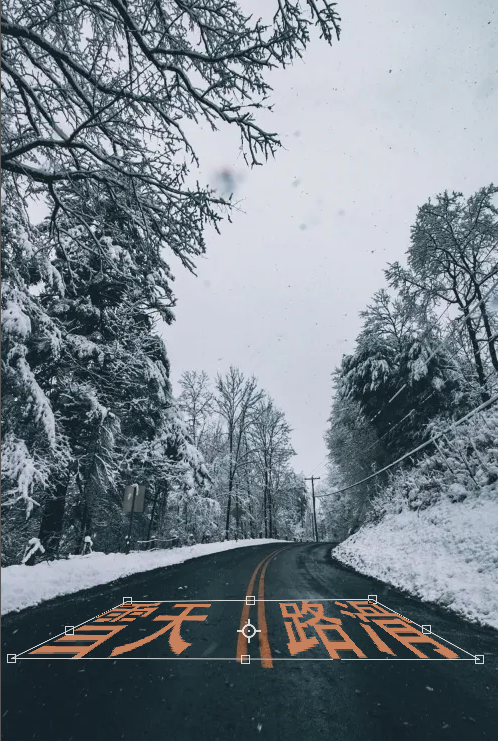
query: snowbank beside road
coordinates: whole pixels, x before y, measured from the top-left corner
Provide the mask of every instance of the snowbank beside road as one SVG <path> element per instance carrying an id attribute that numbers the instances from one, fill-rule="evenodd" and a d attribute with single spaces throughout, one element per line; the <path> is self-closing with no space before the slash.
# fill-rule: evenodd
<path id="1" fill-rule="evenodd" d="M 1 569 L 1 614 L 17 611 L 40 603 L 49 599 L 107 583 L 126 576 L 176 564 L 198 557 L 245 546 L 287 542 L 270 539 L 255 539 L 249 540 L 228 541 L 146 552 L 136 552 L 129 554 L 115 553 L 111 554 L 95 553 L 83 556 L 74 556 L 66 560 L 42 562 L 34 566 L 14 565 Z"/>
<path id="2" fill-rule="evenodd" d="M 420 511 L 405 510 L 397 514 L 388 514 L 378 524 L 366 526 L 331 551 L 334 557 L 364 574 L 383 581 L 428 601 L 437 603 L 472 621 L 498 628 L 498 502 L 495 498 L 483 497 L 458 503 L 444 501 Z"/>

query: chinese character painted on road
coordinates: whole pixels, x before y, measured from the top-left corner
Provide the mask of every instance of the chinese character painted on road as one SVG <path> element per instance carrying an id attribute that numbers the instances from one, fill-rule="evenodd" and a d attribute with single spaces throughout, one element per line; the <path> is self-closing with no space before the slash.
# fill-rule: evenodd
<path id="1" fill-rule="evenodd" d="M 448 648 L 435 640 L 428 635 L 422 633 L 409 624 L 404 620 L 395 616 L 394 618 L 384 619 L 376 619 L 376 624 L 420 658 L 430 658 L 412 644 L 428 644 L 433 647 L 433 650 L 445 658 L 459 658 L 458 654 Z"/>
<path id="2" fill-rule="evenodd" d="M 324 607 L 321 603 L 311 604 L 307 601 L 303 601 L 301 611 L 296 603 L 279 603 L 289 639 L 288 647 L 292 656 L 307 650 L 322 643 L 331 657 L 335 659 L 341 658 L 338 651 L 343 650 L 353 651 L 360 658 L 366 658 L 365 654 L 361 651 L 345 632 L 341 626 L 342 620 L 338 618 L 329 618 L 324 615 Z M 343 640 L 331 640 L 332 630 L 334 638 L 340 638 Z M 319 638 L 312 634 L 317 634 Z"/>
<path id="3" fill-rule="evenodd" d="M 203 621 L 207 618 L 207 614 L 201 615 L 190 615 L 191 611 L 195 608 L 207 608 L 211 606 L 210 604 L 190 604 L 185 606 L 182 612 L 177 615 L 159 615 L 154 618 L 154 621 L 168 621 L 167 625 L 149 636 L 131 643 L 116 647 L 109 656 L 115 657 L 128 652 L 152 641 L 164 634 L 170 631 L 168 639 L 169 645 L 171 649 L 177 656 L 192 644 L 183 640 L 180 633 L 182 623 L 186 621 Z M 173 609 L 183 607 L 183 604 L 175 604 Z"/>
<path id="4" fill-rule="evenodd" d="M 69 658 L 81 658 L 85 656 L 98 646 L 115 635 L 126 627 L 129 622 L 133 621 L 138 617 L 145 617 L 149 615 L 160 606 L 161 602 L 151 603 L 130 604 L 126 607 L 114 608 L 99 616 L 85 625 L 76 628 L 72 634 L 68 634 L 54 640 L 53 644 L 46 644 L 34 650 L 29 654 L 44 655 L 57 655 Z M 120 625 L 110 626 L 101 623 L 121 623 Z M 87 644 L 82 647 L 81 643 Z"/>
<path id="5" fill-rule="evenodd" d="M 382 640 L 371 626 L 371 624 L 378 626 L 420 658 L 430 658 L 413 644 L 427 644 L 432 647 L 435 652 L 448 659 L 459 658 L 458 654 L 435 640 L 428 635 L 421 632 L 414 627 L 410 620 L 378 605 L 369 603 L 367 599 L 361 601 L 350 601 L 347 606 L 352 608 L 354 613 L 343 610 L 340 611 L 352 617 L 357 617 L 364 623 L 370 623 L 362 626 L 380 650 L 391 655 L 395 655 Z M 346 606 L 340 603 L 335 603 L 340 606 Z"/>
<path id="6" fill-rule="evenodd" d="M 352 608 L 355 612 L 348 611 L 347 609 L 341 610 L 341 614 L 343 614 L 353 618 L 358 618 L 363 622 L 368 623 L 372 619 L 380 617 L 400 617 L 391 611 L 385 609 L 380 605 L 372 603 L 367 600 L 357 600 L 346 603 L 337 601 L 334 603 L 338 606 L 346 608 Z M 407 618 L 405 622 L 410 622 Z"/>
<path id="7" fill-rule="evenodd" d="M 67 634 L 55 640 L 53 644 L 46 644 L 34 650 L 29 652 L 29 655 L 55 655 L 67 658 L 82 658 L 95 648 L 127 627 L 127 625 L 118 625 L 110 626 L 89 624 L 74 629 L 74 634 Z M 81 643 L 88 644 L 82 646 Z"/>
<path id="8" fill-rule="evenodd" d="M 113 609 L 105 613 L 94 620 L 93 623 L 112 622 L 129 622 L 133 621 L 138 617 L 146 617 L 149 615 L 161 605 L 160 601 L 155 603 L 145 603 L 131 604 L 127 607 L 122 606 Z"/>

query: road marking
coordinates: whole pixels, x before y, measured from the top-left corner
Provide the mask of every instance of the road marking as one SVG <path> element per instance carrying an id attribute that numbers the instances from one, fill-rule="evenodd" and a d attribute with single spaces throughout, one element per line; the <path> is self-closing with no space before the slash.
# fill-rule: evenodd
<path id="1" fill-rule="evenodd" d="M 90 646 L 72 645 L 49 645 L 43 644 L 34 650 L 29 651 L 30 654 L 39 654 L 43 655 L 52 654 L 73 654 L 70 658 L 77 659 L 81 658 L 110 638 L 114 637 L 119 632 L 129 626 L 125 625 L 106 626 L 84 625 L 75 629 L 75 635 L 63 635 L 54 641 L 58 644 L 61 642 L 77 642 L 90 641 Z M 84 631 L 94 631 L 93 634 L 85 634 Z"/>
<path id="2" fill-rule="evenodd" d="M 262 631 L 259 634 L 259 645 L 263 668 L 273 668 L 271 653 L 268 638 L 264 601 L 258 601 L 258 628 Z M 258 600 L 264 600 L 264 578 L 267 567 L 271 559 L 281 552 L 285 548 L 281 548 L 272 552 L 262 559 L 257 565 L 252 575 L 246 591 L 246 597 L 253 595 L 254 584 L 260 570 L 262 567 L 258 591 Z M 248 642 L 243 632 L 238 633 L 236 654 L 237 662 L 241 663 L 241 656 L 248 654 Z M 240 625 L 241 630 L 246 624 L 249 617 L 250 607 L 246 599 L 242 609 Z"/>
<path id="3" fill-rule="evenodd" d="M 264 582 L 266 571 L 271 559 L 268 559 L 261 571 L 259 582 L 257 615 L 258 627 L 260 629 L 259 638 L 259 645 L 260 655 L 262 660 L 261 665 L 264 668 L 273 668 L 272 657 L 268 637 L 268 632 L 265 612 L 264 591 Z"/>
<path id="4" fill-rule="evenodd" d="M 242 632 L 238 634 L 236 654 L 238 663 L 241 663 L 240 656 L 246 654 L 248 649 L 248 644 L 245 636 Z M 246 596 L 250 596 L 252 593 L 257 574 L 260 568 L 264 562 L 276 553 L 276 550 L 262 559 L 258 564 L 254 570 L 247 588 Z M 239 628 L 242 629 L 247 622 L 249 615 L 250 607 L 246 599 L 242 609 L 240 624 Z"/>
<path id="5" fill-rule="evenodd" d="M 110 655 L 110 658 L 130 651 L 154 640 L 168 631 L 170 631 L 168 640 L 171 649 L 177 656 L 192 644 L 183 640 L 180 633 L 183 621 L 188 621 L 201 622 L 207 619 L 208 615 L 191 615 L 190 611 L 195 608 L 209 608 L 211 604 L 188 604 L 181 614 L 175 615 L 159 615 L 153 618 L 154 621 L 168 621 L 168 625 L 160 629 L 154 633 L 137 641 L 119 646 L 115 648 Z M 182 604 L 175 604 L 174 607 L 182 607 Z"/>
<path id="6" fill-rule="evenodd" d="M 380 651 L 388 654 L 393 656 L 397 656 L 396 655 L 375 632 L 372 628 L 368 625 L 361 624 L 361 627 L 366 631 L 377 647 Z"/>

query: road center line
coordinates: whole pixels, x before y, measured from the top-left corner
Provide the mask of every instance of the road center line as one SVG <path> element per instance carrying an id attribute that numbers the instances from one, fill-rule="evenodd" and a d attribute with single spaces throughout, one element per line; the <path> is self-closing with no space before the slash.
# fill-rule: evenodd
<path id="1" fill-rule="evenodd" d="M 263 558 L 257 565 L 252 575 L 247 588 L 246 597 L 252 595 L 256 578 L 260 568 L 267 561 L 279 552 L 280 549 L 272 552 Z M 244 633 L 238 633 L 236 656 L 237 656 L 237 660 L 240 664 L 240 656 L 247 654 L 248 648 L 248 643 Z M 248 621 L 250 609 L 250 605 L 244 604 L 242 609 L 240 625 L 241 630 Z"/>
<path id="2" fill-rule="evenodd" d="M 261 632 L 258 634 L 260 655 L 262 660 L 260 665 L 264 668 L 273 668 L 272 657 L 268 637 L 268 633 L 265 610 L 264 593 L 264 582 L 266 571 L 271 559 L 268 559 L 264 565 L 261 572 L 259 581 L 257 617 L 258 623 L 258 627 Z M 275 553 L 272 557 L 278 555 Z"/>
<path id="3" fill-rule="evenodd" d="M 266 668 L 273 668 L 269 644 L 264 603 L 264 576 L 270 560 L 284 549 L 284 547 L 272 552 L 260 561 L 256 567 L 252 575 L 246 591 L 246 597 L 254 594 L 254 585 L 260 569 L 263 566 L 260 579 L 258 593 L 258 628 L 262 631 L 259 633 L 260 643 L 260 655 L 262 659 L 262 665 Z M 236 656 L 239 663 L 241 662 L 240 656 L 248 653 L 248 642 L 243 632 L 238 633 Z M 249 617 L 250 605 L 244 603 L 241 615 L 240 630 L 246 624 Z"/>

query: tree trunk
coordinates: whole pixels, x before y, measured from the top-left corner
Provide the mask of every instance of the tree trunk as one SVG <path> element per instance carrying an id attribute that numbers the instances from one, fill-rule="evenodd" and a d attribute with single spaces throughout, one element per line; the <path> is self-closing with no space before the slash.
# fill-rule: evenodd
<path id="1" fill-rule="evenodd" d="M 78 554 L 82 553 L 84 548 L 85 538 L 86 535 L 91 535 L 91 526 L 92 524 L 91 513 L 87 502 L 83 502 L 83 515 L 81 523 L 80 537 L 80 541 L 78 546 L 77 553 Z"/>
<path id="2" fill-rule="evenodd" d="M 247 475 L 247 482 L 248 502 L 249 524 L 249 532 L 251 538 L 255 538 L 255 528 L 254 513 L 252 503 L 251 489 L 250 488 L 249 478 Z"/>
<path id="3" fill-rule="evenodd" d="M 226 517 L 225 534 L 225 540 L 228 540 L 229 535 L 230 519 L 232 499 L 233 481 L 234 476 L 233 469 L 233 435 L 234 433 L 232 425 L 229 424 L 228 434 L 229 436 L 229 481 Z"/>
<path id="4" fill-rule="evenodd" d="M 187 543 L 189 540 L 189 535 L 188 531 L 189 527 L 188 508 L 188 504 L 187 500 L 185 500 L 184 505 L 184 528 L 185 536 L 187 539 Z"/>
<path id="5" fill-rule="evenodd" d="M 272 498 L 271 489 L 270 487 L 268 491 L 269 511 L 269 536 L 267 537 L 273 537 L 273 513 Z"/>
<path id="6" fill-rule="evenodd" d="M 44 505 L 39 534 L 39 539 L 45 550 L 47 558 L 56 558 L 58 555 L 62 533 L 67 491 L 69 486 L 70 476 L 66 480 L 57 484 L 54 495 L 46 499 Z"/>
<path id="7" fill-rule="evenodd" d="M 167 505 L 169 492 L 168 484 L 165 483 L 164 493 L 161 497 L 161 503 L 159 521 L 159 533 L 164 535 L 167 509 Z"/>
<path id="8" fill-rule="evenodd" d="M 481 397 L 483 402 L 489 400 L 489 395 L 486 388 L 486 382 L 482 359 L 475 329 L 470 316 L 468 307 L 466 305 L 463 309 L 465 318 L 465 322 L 473 351 L 475 360 L 475 364 L 479 383 L 481 387 Z"/>
<path id="9" fill-rule="evenodd" d="M 268 523 L 267 500 L 267 472 L 265 468 L 264 489 L 263 507 L 264 525 L 264 537 L 267 538 L 268 536 Z"/>
<path id="10" fill-rule="evenodd" d="M 230 482 L 229 487 L 227 506 L 226 516 L 225 535 L 225 540 L 228 540 L 229 535 L 230 517 L 231 512 L 232 492 L 232 486 Z"/>
<path id="11" fill-rule="evenodd" d="M 154 497 L 152 509 L 148 529 L 147 540 L 150 541 L 153 526 L 153 522 L 155 514 L 157 502 L 159 497 L 159 492 L 158 487 L 155 487 Z M 149 548 L 151 545 L 149 542 L 148 544 Z"/>
<path id="12" fill-rule="evenodd" d="M 238 540 L 239 535 L 240 513 L 239 498 L 238 493 L 236 493 L 235 498 L 235 509 L 236 531 L 236 540 Z"/>
<path id="13" fill-rule="evenodd" d="M 485 329 L 491 361 L 494 368 L 498 373 L 498 360 L 495 343 L 495 338 L 490 323 L 485 302 L 482 301 L 482 294 L 479 286 L 476 286 L 476 294 L 479 301 L 479 306 Z"/>

